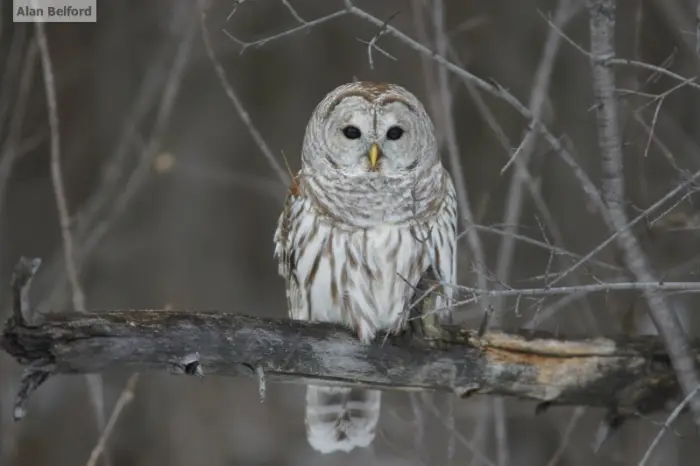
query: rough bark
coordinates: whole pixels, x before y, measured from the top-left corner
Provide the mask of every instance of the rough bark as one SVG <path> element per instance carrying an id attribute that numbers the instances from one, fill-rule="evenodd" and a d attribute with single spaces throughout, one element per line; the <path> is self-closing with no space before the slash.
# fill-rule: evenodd
<path id="1" fill-rule="evenodd" d="M 231 376 L 244 375 L 259 377 L 262 372 L 267 380 L 306 382 L 312 379 L 314 384 L 341 384 L 393 390 L 438 390 L 452 392 L 462 397 L 478 394 L 505 395 L 550 404 L 600 406 L 620 415 L 652 411 L 679 397 L 676 377 L 662 342 L 657 337 L 613 338 L 563 338 L 540 332 L 489 332 L 480 336 L 477 331 L 448 327 L 439 341 L 428 341 L 409 336 L 379 337 L 375 344 L 361 345 L 350 331 L 328 324 L 261 318 L 227 312 L 136 310 L 52 314 L 37 322 L 32 322 L 23 275 L 16 272 L 14 314 L 7 323 L 0 342 L 3 349 L 28 368 L 23 381 L 15 415 L 21 418 L 25 400 L 49 375 L 93 373 L 116 370 L 143 372 L 167 371 L 176 373 Z M 696 360 L 700 354 L 700 340 L 691 345 Z"/>

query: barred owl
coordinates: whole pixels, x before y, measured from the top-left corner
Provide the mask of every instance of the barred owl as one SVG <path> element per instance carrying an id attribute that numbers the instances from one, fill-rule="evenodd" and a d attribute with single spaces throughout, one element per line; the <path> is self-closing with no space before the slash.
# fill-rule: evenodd
<path id="1" fill-rule="evenodd" d="M 456 198 L 452 180 L 440 161 L 432 123 L 422 103 L 411 93 L 398 85 L 356 82 L 334 88 L 317 106 L 307 125 L 301 156 L 302 167 L 292 185 L 274 237 L 280 274 L 286 281 L 289 316 L 294 319 L 341 323 L 353 329 L 362 343 L 370 343 L 380 329 L 396 333 L 403 330 L 420 281 L 429 273 L 437 280 L 454 283 L 456 270 Z M 374 438 L 380 411 L 380 391 L 349 388 L 307 386 L 305 430 L 310 446 L 321 452 L 346 451 L 369 445 Z M 428 312 L 442 321 L 449 319 L 450 287 L 443 287 Z"/>

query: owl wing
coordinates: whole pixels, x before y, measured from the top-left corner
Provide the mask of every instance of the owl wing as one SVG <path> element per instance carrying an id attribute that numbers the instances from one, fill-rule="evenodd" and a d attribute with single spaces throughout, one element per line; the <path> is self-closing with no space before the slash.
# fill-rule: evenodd
<path id="1" fill-rule="evenodd" d="M 288 304 L 288 313 L 291 318 L 301 320 L 309 320 L 308 309 L 306 309 L 302 300 L 302 295 L 296 272 L 296 266 L 298 257 L 297 247 L 293 240 L 297 221 L 301 210 L 305 208 L 305 202 L 295 178 L 288 193 L 283 210 L 278 221 L 278 225 L 274 235 L 274 241 L 275 245 L 274 256 L 278 261 L 278 273 L 286 280 L 286 292 Z"/>
<path id="2" fill-rule="evenodd" d="M 457 252 L 457 224 L 458 218 L 456 192 L 449 174 L 445 171 L 446 195 L 445 200 L 434 219 L 428 226 L 428 233 L 426 239 L 427 268 L 423 273 L 422 280 L 435 280 L 451 284 L 456 284 Z M 440 322 L 449 323 L 451 319 L 451 305 L 454 294 L 454 286 L 441 286 L 429 297 L 421 308 L 422 313 L 436 312 Z M 428 289 L 430 285 L 424 285 L 418 288 Z"/>

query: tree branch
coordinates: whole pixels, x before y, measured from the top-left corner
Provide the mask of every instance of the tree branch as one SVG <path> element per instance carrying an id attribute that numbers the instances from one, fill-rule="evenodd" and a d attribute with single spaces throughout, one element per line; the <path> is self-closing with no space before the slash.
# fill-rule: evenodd
<path id="1" fill-rule="evenodd" d="M 624 189 L 622 144 L 615 93 L 615 76 L 609 61 L 615 57 L 614 41 L 616 0 L 587 0 L 590 14 L 590 30 L 592 73 L 598 132 L 598 139 L 601 152 L 603 175 L 603 191 L 613 228 L 619 235 L 617 241 L 624 255 L 626 265 L 639 281 L 656 281 L 645 253 L 634 235 L 627 227 L 629 223 L 624 205 Z M 697 372 L 698 359 L 691 349 L 678 316 L 668 304 L 665 296 L 656 290 L 648 289 L 644 292 L 649 308 L 649 315 L 665 343 L 685 394 L 690 395 L 700 383 L 700 377 Z M 689 405 L 696 425 L 700 430 L 700 399 L 691 397 Z"/>
<path id="2" fill-rule="evenodd" d="M 461 396 L 476 393 L 504 395 L 551 403 L 635 408 L 641 397 L 661 400 L 671 395 L 658 393 L 660 384 L 676 391 L 675 378 L 662 344 L 656 337 L 639 337 L 622 341 L 604 338 L 563 340 L 542 332 L 523 332 L 516 334 L 492 332 L 479 337 L 472 331 L 450 327 L 446 338 L 436 345 L 403 337 L 378 338 L 375 344 L 363 345 L 349 331 L 330 324 L 253 317 L 234 313 L 192 311 L 124 310 L 82 314 L 77 313 L 57 314 L 36 326 L 10 319 L 2 337 L 2 348 L 22 364 L 53 373 L 74 374 L 93 373 L 119 369 L 141 372 L 164 371 L 183 373 L 194 370 L 190 365 L 198 363 L 204 375 L 245 375 L 257 377 L 256 368 L 261 367 L 269 379 L 371 387 L 400 390 L 434 390 L 451 391 Z M 699 341 L 694 347 L 695 354 L 700 355 Z M 198 352 L 198 360 L 190 359 Z"/>
<path id="3" fill-rule="evenodd" d="M 546 333 L 522 331 L 515 334 L 493 332 L 480 336 L 474 331 L 453 327 L 447 328 L 443 340 L 430 342 L 405 336 L 380 338 L 372 345 L 363 345 L 347 330 L 331 324 L 261 318 L 232 313 L 191 311 L 133 310 L 54 314 L 40 321 L 26 318 L 26 292 L 36 261 L 22 260 L 17 268 L 13 282 L 18 303 L 3 332 L 0 346 L 20 363 L 28 367 L 21 385 L 15 410 L 16 418 L 22 417 L 25 400 L 49 375 L 97 373 L 114 370 L 141 372 L 165 371 L 183 374 L 259 377 L 262 370 L 267 380 L 337 384 L 396 390 L 436 390 L 453 392 L 461 397 L 477 394 L 503 395 L 540 402 L 544 407 L 554 404 L 602 406 L 619 415 L 651 412 L 680 397 L 676 377 L 661 340 L 654 336 L 627 338 L 563 339 Z M 695 358 L 700 357 L 700 340 L 691 344 Z"/>

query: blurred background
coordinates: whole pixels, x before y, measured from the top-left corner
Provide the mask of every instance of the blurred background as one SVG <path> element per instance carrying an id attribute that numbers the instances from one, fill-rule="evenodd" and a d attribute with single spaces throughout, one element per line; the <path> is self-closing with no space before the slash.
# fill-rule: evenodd
<path id="1" fill-rule="evenodd" d="M 411 45 L 422 44 L 481 79 L 501 86 L 538 116 L 598 187 L 601 181 L 589 56 L 589 13 L 581 0 L 414 0 L 356 1 L 357 8 L 409 35 L 414 44 L 385 33 L 368 56 L 368 44 L 381 28 L 354 13 L 316 24 L 305 24 L 345 8 L 341 0 L 215 0 L 206 4 L 205 33 L 240 107 L 227 95 L 204 42 L 200 9 L 193 0 L 99 1 L 96 24 L 47 24 L 48 44 L 55 74 L 62 168 L 80 276 L 88 310 L 131 308 L 207 309 L 277 317 L 286 316 L 283 284 L 272 256 L 272 236 L 287 188 L 250 132 L 253 124 L 279 165 L 297 170 L 304 127 L 315 105 L 331 88 L 354 79 L 396 82 L 418 94 L 434 118 L 446 165 L 467 186 L 461 212 L 472 217 L 469 233 L 483 244 L 475 253 L 464 236 L 461 245 L 460 284 L 542 288 L 610 235 L 571 170 L 541 137 L 524 139 L 528 123 L 512 106 L 442 68 Z M 453 402 L 445 395 L 386 394 L 377 440 L 371 450 L 320 457 L 306 444 L 303 422 L 304 388 L 296 385 L 269 385 L 265 402 L 260 404 L 256 380 L 142 374 L 134 388 L 135 399 L 121 413 L 99 465 L 484 465 L 637 465 L 668 414 L 633 417 L 594 454 L 591 445 L 605 412 L 601 409 L 558 407 L 536 416 L 533 403 L 485 398 Z M 627 211 L 633 219 L 700 168 L 700 96 L 692 81 L 700 68 L 696 47 L 695 0 L 625 0 L 617 3 L 616 55 L 681 74 L 680 80 L 643 66 L 615 66 L 624 143 Z M 22 254 L 45 259 L 33 287 L 33 301 L 43 313 L 74 308 L 66 276 L 51 168 L 46 96 L 34 24 L 12 24 L 11 1 L 2 0 L 0 24 L 0 283 L 9 284 L 12 267 Z M 100 418 L 93 409 L 85 377 L 54 377 L 34 395 L 23 422 L 12 423 L 12 407 L 21 368 L 0 352 L 0 466 L 84 465 L 99 436 Z M 590 335 L 655 333 L 642 298 L 635 292 L 573 293 L 562 298 L 491 300 L 497 325 Z M 668 281 L 695 281 L 700 266 L 697 201 L 692 185 L 646 216 L 634 230 L 659 276 Z M 696 465 L 700 443 L 687 416 L 682 416 L 657 447 L 649 465 Z M 558 282 L 557 287 L 633 279 L 612 245 Z M 671 294 L 668 301 L 681 316 L 689 335 L 698 335 L 700 326 L 694 295 Z M 104 416 L 110 414 L 130 374 L 103 374 Z M 461 306 L 459 316 L 468 326 L 479 323 L 481 306 Z M 2 322 L 9 313 L 9 286 L 1 286 Z M 304 30 L 252 46 L 244 46 L 295 28 Z M 512 152 L 523 144 L 517 162 L 501 173 Z"/>

